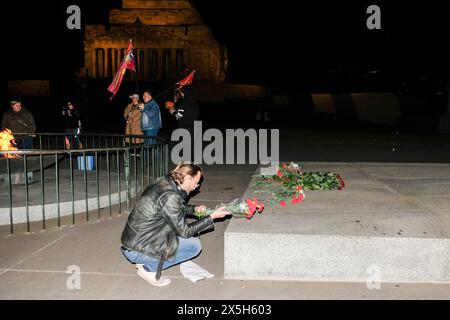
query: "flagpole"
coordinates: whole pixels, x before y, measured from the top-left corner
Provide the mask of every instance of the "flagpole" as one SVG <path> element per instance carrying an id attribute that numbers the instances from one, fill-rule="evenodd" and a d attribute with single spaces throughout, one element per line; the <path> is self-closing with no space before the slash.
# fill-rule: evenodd
<path id="1" fill-rule="evenodd" d="M 157 96 L 153 97 L 153 99 L 155 99 L 167 93 L 172 90 L 176 89 L 178 87 L 178 83 L 177 85 L 173 86 L 166 90 L 158 94 Z"/>
<path id="2" fill-rule="evenodd" d="M 137 93 L 139 97 L 140 95 L 139 83 L 138 74 L 138 65 L 137 61 L 138 59 L 137 52 L 134 47 L 133 50 L 135 53 L 135 60 L 134 58 L 135 64 L 135 78 Z M 133 39 L 130 39 L 130 43 L 132 40 Z"/>
<path id="3" fill-rule="evenodd" d="M 195 70 L 193 70 L 189 75 L 189 76 L 183 79 L 179 82 L 176 83 L 176 84 L 165 91 L 164 90 L 161 94 L 160 92 L 156 97 L 153 98 L 155 99 L 170 91 L 171 90 L 173 90 L 177 88 L 181 88 L 185 86 L 187 84 L 183 82 L 190 77 L 190 83 L 192 83 L 193 76 L 195 72 Z"/>

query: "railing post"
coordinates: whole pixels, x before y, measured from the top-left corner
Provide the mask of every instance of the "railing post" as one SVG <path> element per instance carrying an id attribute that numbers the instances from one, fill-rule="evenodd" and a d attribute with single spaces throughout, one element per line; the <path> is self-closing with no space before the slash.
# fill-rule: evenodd
<path id="1" fill-rule="evenodd" d="M 130 149 L 126 148 L 124 154 L 124 170 L 125 176 L 126 194 L 126 198 L 127 210 L 129 213 L 131 197 L 131 192 L 130 188 L 131 188 L 130 168 L 130 161 L 129 156 L 130 158 L 129 150 Z"/>
<path id="2" fill-rule="evenodd" d="M 165 168 L 164 170 L 166 175 L 167 174 L 169 173 L 169 145 L 167 142 L 164 147 L 165 153 L 165 164 L 164 162 Z"/>
<path id="3" fill-rule="evenodd" d="M 42 220 L 43 218 L 42 225 L 44 230 L 46 229 L 46 225 L 45 206 L 45 189 L 44 182 L 45 184 L 44 177 L 43 160 L 43 156 L 41 152 L 39 156 L 40 158 L 40 169 L 41 189 L 41 194 L 42 214 Z"/>
<path id="4" fill-rule="evenodd" d="M 10 164 L 10 159 L 11 158 L 7 157 L 7 173 L 8 181 L 9 203 L 10 223 L 10 233 L 12 234 L 14 233 L 14 229 L 13 210 L 13 205 L 12 184 Z"/>

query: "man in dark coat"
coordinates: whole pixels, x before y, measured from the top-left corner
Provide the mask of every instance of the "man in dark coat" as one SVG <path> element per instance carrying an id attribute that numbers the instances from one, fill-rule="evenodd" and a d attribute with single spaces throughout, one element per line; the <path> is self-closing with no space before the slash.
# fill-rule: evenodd
<path id="1" fill-rule="evenodd" d="M 196 100 L 195 93 L 192 86 L 186 86 L 179 90 L 180 94 L 180 102 L 178 108 L 178 128 L 187 129 L 193 136 L 194 128 L 194 121 L 198 121 L 200 118 L 200 112 L 198 103 Z"/>
<path id="2" fill-rule="evenodd" d="M 136 265 L 138 276 L 155 286 L 165 286 L 171 283 L 169 278 L 161 276 L 162 270 L 191 259 L 198 255 L 201 250 L 200 240 L 194 236 L 203 231 L 214 228 L 214 220 L 230 215 L 222 206 L 209 215 L 197 221 L 189 223 L 185 217 L 207 210 L 205 206 L 192 206 L 187 204 L 189 194 L 199 188 L 202 177 L 202 170 L 199 166 L 189 163 L 180 163 L 169 175 L 159 178 L 142 193 L 129 216 L 121 236 L 121 250 L 124 256 L 132 263 Z"/>
<path id="3" fill-rule="evenodd" d="M 2 121 L 2 127 L 3 129 L 7 128 L 11 130 L 16 140 L 17 147 L 20 149 L 33 149 L 33 142 L 32 138 L 36 131 L 36 127 L 34 119 L 31 113 L 24 108 L 23 108 L 20 100 L 14 100 L 16 99 L 10 101 L 11 110 L 6 111 L 3 116 Z"/>
<path id="4" fill-rule="evenodd" d="M 200 112 L 198 103 L 196 100 L 195 93 L 191 85 L 189 85 L 175 91 L 174 100 L 177 106 L 176 111 L 172 113 L 177 120 L 177 128 L 187 130 L 190 136 L 190 153 L 191 157 L 186 157 L 185 161 L 186 160 L 193 161 L 192 156 L 194 153 L 194 146 L 195 142 L 194 135 L 194 122 L 200 120 Z"/>

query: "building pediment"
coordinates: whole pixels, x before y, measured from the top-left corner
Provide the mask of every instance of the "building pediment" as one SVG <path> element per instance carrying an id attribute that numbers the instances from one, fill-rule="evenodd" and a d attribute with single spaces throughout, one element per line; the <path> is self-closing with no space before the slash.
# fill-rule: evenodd
<path id="1" fill-rule="evenodd" d="M 134 25 L 114 26 L 107 30 L 103 27 L 104 28 L 94 27 L 87 27 L 86 29 L 85 36 L 86 40 L 102 39 L 105 40 L 133 39 L 138 40 L 140 39 L 148 41 L 155 40 L 178 40 L 185 41 L 186 39 L 175 33 L 167 30 L 163 30 L 159 27 L 155 26 L 148 26 L 140 24 L 136 24 Z"/>
<path id="2" fill-rule="evenodd" d="M 127 9 L 123 10 L 115 9 L 110 11 L 109 18 L 110 24 L 127 24 L 134 23 L 137 18 L 145 25 L 158 25 L 162 26 L 177 25 L 198 25 L 203 24 L 202 20 L 198 13 L 195 10 L 185 9 L 144 9 L 139 10 L 135 9 Z"/>

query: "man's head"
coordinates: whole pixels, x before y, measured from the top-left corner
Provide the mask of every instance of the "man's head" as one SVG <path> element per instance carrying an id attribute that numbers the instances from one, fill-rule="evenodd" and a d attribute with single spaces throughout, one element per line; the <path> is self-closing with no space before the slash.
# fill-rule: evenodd
<path id="1" fill-rule="evenodd" d="M 146 103 L 150 101 L 151 99 L 152 101 L 152 94 L 150 90 L 145 90 L 143 94 L 143 101 Z"/>
<path id="2" fill-rule="evenodd" d="M 22 109 L 21 101 L 19 100 L 14 99 L 10 101 L 11 109 L 12 107 L 13 111 L 18 112 Z"/>
<path id="3" fill-rule="evenodd" d="M 179 184 L 182 189 L 188 193 L 190 193 L 199 187 L 201 182 L 203 172 L 201 168 L 197 165 L 191 163 L 183 162 L 176 167 L 171 173 L 171 175 L 175 181 Z"/>
<path id="4" fill-rule="evenodd" d="M 137 104 L 139 101 L 139 95 L 137 94 L 132 94 L 134 95 L 130 95 L 129 97 L 132 101 L 133 104 Z"/>

